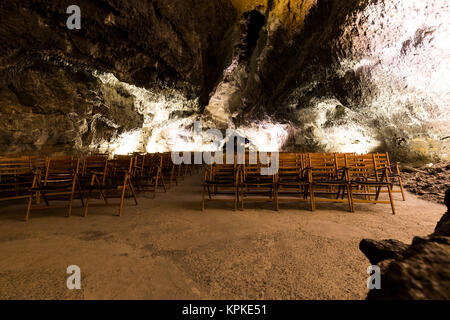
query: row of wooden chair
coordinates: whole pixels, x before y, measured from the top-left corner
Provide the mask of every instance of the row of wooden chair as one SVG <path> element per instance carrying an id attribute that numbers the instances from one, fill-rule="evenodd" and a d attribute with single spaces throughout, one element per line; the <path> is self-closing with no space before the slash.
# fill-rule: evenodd
<path id="1" fill-rule="evenodd" d="M 398 192 L 402 194 L 402 199 L 406 200 L 398 163 L 391 164 L 387 153 L 381 154 L 377 153 L 371 154 L 359 155 L 352 153 L 278 153 L 277 158 L 269 155 L 262 160 L 257 152 L 253 155 L 247 153 L 242 164 L 238 164 L 237 155 L 233 164 L 227 164 L 224 159 L 223 164 L 213 163 L 206 168 L 203 181 L 202 210 L 205 210 L 205 202 L 216 200 L 234 202 L 234 211 L 239 205 L 243 210 L 245 201 L 268 201 L 273 203 L 275 210 L 279 210 L 280 202 L 290 201 L 309 202 L 311 210 L 315 211 L 317 202 L 338 202 L 347 203 L 349 211 L 355 212 L 355 203 L 383 203 L 390 204 L 394 215 L 395 213 L 394 200 L 392 194 Z M 273 167 L 270 159 L 276 159 L 277 165 L 277 171 L 268 175 L 261 175 L 261 169 Z M 388 193 L 389 200 L 380 199 L 381 193 Z M 398 190 L 394 188 L 394 182 L 399 186 Z M 252 156 L 257 161 L 249 161 Z"/>
<path id="2" fill-rule="evenodd" d="M 137 206 L 136 190 L 145 192 L 152 191 L 155 198 L 159 188 L 166 192 L 172 182 L 176 183 L 192 170 L 191 165 L 174 165 L 168 152 L 160 154 L 146 154 L 118 155 L 111 158 L 106 154 L 95 154 L 85 157 L 81 162 L 79 158 L 70 156 L 54 157 L 0 157 L 0 200 L 28 199 L 25 220 L 28 221 L 31 209 L 39 209 L 61 207 L 68 207 L 67 216 L 71 216 L 74 199 L 79 198 L 84 209 L 83 215 L 87 216 L 89 207 L 100 205 L 92 203 L 93 197 L 97 196 L 103 201 L 102 205 L 119 206 L 119 217 L 123 214 L 124 198 L 133 198 Z M 55 200 L 63 200 L 67 203 L 62 206 L 49 205 Z M 120 198 L 120 203 L 110 203 L 111 198 Z M 40 206 L 41 198 L 45 201 L 45 206 Z"/>

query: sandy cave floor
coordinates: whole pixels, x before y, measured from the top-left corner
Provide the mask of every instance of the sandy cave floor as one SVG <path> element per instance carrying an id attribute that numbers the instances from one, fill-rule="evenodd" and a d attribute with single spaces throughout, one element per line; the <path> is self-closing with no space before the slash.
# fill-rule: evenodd
<path id="1" fill-rule="evenodd" d="M 279 212 L 272 211 L 272 204 L 263 203 L 247 204 L 247 210 L 233 212 L 231 203 L 210 203 L 206 212 L 200 210 L 201 191 L 200 176 L 187 177 L 180 185 L 152 200 L 151 193 L 139 195 L 140 204 L 136 208 L 129 199 L 122 218 L 115 216 L 117 209 L 109 207 L 91 207 L 87 218 L 81 217 L 82 209 L 78 199 L 72 218 L 65 218 L 65 209 L 54 209 L 43 211 L 33 211 L 29 223 L 21 221 L 25 211 L 25 204 L 0 203 L 0 299 L 243 299 L 364 299 L 367 292 L 366 284 L 368 261 L 358 248 L 361 238 L 385 239 L 394 238 L 409 243 L 415 235 L 424 236 L 431 233 L 445 210 L 443 205 L 422 200 L 411 194 L 407 194 L 407 202 L 396 201 L 397 216 L 391 214 L 389 204 L 356 204 L 356 214 L 349 213 L 345 204 L 320 203 L 315 213 L 310 212 L 306 203 L 283 203 Z M 79 265 L 82 273 L 82 290 L 69 291 L 66 286 L 68 265 Z"/>

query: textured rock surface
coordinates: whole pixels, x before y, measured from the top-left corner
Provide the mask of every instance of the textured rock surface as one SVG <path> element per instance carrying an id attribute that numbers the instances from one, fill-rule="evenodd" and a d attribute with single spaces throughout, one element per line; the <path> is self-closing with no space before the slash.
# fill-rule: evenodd
<path id="1" fill-rule="evenodd" d="M 0 3 L 0 104 L 0 142 L 2 154 L 35 153 L 82 152 L 102 141 L 106 143 L 116 141 L 121 133 L 142 128 L 144 116 L 136 110 L 135 99 L 127 91 L 119 92 L 112 86 L 102 83 L 93 77 L 93 71 L 112 72 L 121 80 L 164 94 L 166 87 L 175 88 L 187 96 L 205 100 L 222 68 L 223 52 L 221 44 L 226 32 L 235 21 L 236 14 L 229 1 L 181 1 L 163 0 L 143 2 L 135 0 L 121 1 L 98 1 L 82 0 L 77 2 L 81 9 L 82 19 L 82 30 L 68 30 L 66 24 L 68 3 L 64 1 L 13 1 L 7 0 Z"/>
<path id="2" fill-rule="evenodd" d="M 402 177 L 404 181 L 404 186 L 411 192 L 416 194 L 420 197 L 429 200 L 435 201 L 440 203 L 444 203 L 444 197 L 445 193 L 450 187 L 450 162 L 445 162 L 441 163 L 427 165 L 419 168 L 407 167 L 403 167 L 402 172 Z"/>
<path id="3" fill-rule="evenodd" d="M 98 137 L 113 139 L 122 132 L 142 126 L 143 118 L 134 111 L 133 100 L 128 96 L 109 87 L 103 85 L 90 73 L 83 70 L 78 70 L 60 60 L 54 60 L 43 57 L 28 57 L 14 66 L 20 66 L 20 70 L 11 69 L 0 71 L 4 75 L 0 79 L 9 79 L 0 85 L 0 121 L 2 125 L 0 129 L 0 147 L 3 154 L 66 153 L 87 151 L 88 146 Z"/>
<path id="4" fill-rule="evenodd" d="M 371 290 L 366 299 L 450 299 L 450 192 L 449 188 L 444 199 L 447 206 L 447 212 L 438 223 L 433 234 L 425 238 L 417 237 L 413 239 L 412 245 L 407 248 L 400 242 L 390 240 L 386 241 L 362 240 L 359 247 L 372 263 L 377 263 L 381 269 L 381 290 Z"/>
<path id="5" fill-rule="evenodd" d="M 66 28 L 66 2 L 45 0 L 4 0 L 0 5 L 0 74 L 2 118 L 14 118 L 2 135 L 2 143 L 10 145 L 7 151 L 41 150 L 47 141 L 53 151 L 72 149 L 82 151 L 93 146 L 121 143 L 122 133 L 139 136 L 139 144 L 154 150 L 159 143 L 171 147 L 166 136 L 183 136 L 192 124 L 192 115 L 203 116 L 209 126 L 219 127 L 248 128 L 257 120 L 269 123 L 268 129 L 282 124 L 290 126 L 281 136 L 289 135 L 285 149 L 368 152 L 380 149 L 391 152 L 393 158 L 410 161 L 448 159 L 450 152 L 448 133 L 450 95 L 448 85 L 450 60 L 448 47 L 450 4 L 439 0 L 413 1 L 375 0 L 315 0 L 305 1 L 283 0 L 206 0 L 190 1 L 156 0 L 143 2 L 135 0 L 78 1 L 82 14 L 82 30 L 72 31 Z M 157 102 L 158 108 L 150 107 L 138 110 L 142 101 L 133 94 L 134 89 L 122 93 L 131 96 L 126 105 L 134 104 L 135 116 L 126 110 L 124 119 L 103 117 L 116 123 L 115 139 L 108 135 L 93 140 L 88 138 L 59 141 L 43 137 L 40 141 L 19 131 L 18 115 L 23 114 L 24 119 L 41 115 L 50 126 L 55 122 L 53 110 L 65 115 L 67 106 L 76 100 L 83 116 L 72 125 L 67 122 L 65 131 L 83 132 L 86 123 L 92 122 L 96 113 L 85 112 L 92 94 L 102 99 L 102 92 L 72 75 L 80 72 L 90 74 L 94 71 L 112 73 L 120 81 L 146 89 L 152 98 L 144 104 Z M 161 114 L 172 114 L 164 119 L 170 129 L 163 131 L 161 121 L 145 121 L 154 116 L 157 108 Z M 35 99 L 54 85 L 55 93 L 44 98 L 45 104 Z M 59 66 L 49 65 L 48 60 L 68 62 Z M 20 74 L 33 67 L 34 76 Z M 29 77 L 43 79 L 31 86 Z M 32 147 L 23 148 L 18 146 L 23 140 Z M 66 74 L 60 79 L 53 79 L 58 72 Z M 24 88 L 17 98 L 15 87 Z M 57 89 L 69 85 L 64 94 Z M 11 116 L 11 109 L 16 109 L 16 116 Z M 56 80 L 67 83 L 57 85 Z M 34 97 L 31 103 L 26 96 Z"/>

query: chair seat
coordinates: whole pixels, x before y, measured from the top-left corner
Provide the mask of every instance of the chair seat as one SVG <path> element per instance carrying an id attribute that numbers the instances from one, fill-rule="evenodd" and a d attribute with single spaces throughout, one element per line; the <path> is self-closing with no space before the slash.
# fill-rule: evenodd
<path id="1" fill-rule="evenodd" d="M 135 176 L 134 175 L 133 180 L 144 180 L 153 179 L 157 176 L 155 175 L 147 175 L 143 176 Z"/>
<path id="2" fill-rule="evenodd" d="M 297 180 L 295 181 L 279 181 L 278 184 L 280 186 L 296 186 L 308 184 L 310 183 L 306 180 Z"/>
<path id="3" fill-rule="evenodd" d="M 311 182 L 315 185 L 344 185 L 348 184 L 348 182 L 344 180 L 320 180 L 316 181 Z"/>
<path id="4" fill-rule="evenodd" d="M 66 189 L 72 188 L 72 184 L 65 184 L 67 185 L 51 186 L 44 186 L 31 188 L 32 191 L 52 191 Z"/>
<path id="5" fill-rule="evenodd" d="M 122 185 L 106 184 L 104 185 L 100 185 L 88 186 L 84 187 L 89 190 L 107 190 L 118 189 L 119 187 L 123 187 Z"/>
<path id="6" fill-rule="evenodd" d="M 207 180 L 203 183 L 207 184 L 218 185 L 234 185 L 235 183 L 235 181 L 233 180 L 225 180 L 213 181 Z"/>
<path id="7" fill-rule="evenodd" d="M 355 181 L 351 181 L 351 184 L 368 185 L 384 185 L 382 186 L 392 185 L 392 183 L 383 181 L 363 181 L 353 180 Z"/>

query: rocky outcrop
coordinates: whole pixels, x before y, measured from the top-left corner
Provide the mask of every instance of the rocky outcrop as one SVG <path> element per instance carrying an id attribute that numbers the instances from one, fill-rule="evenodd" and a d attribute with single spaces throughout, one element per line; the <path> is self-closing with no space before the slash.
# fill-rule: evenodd
<path id="1" fill-rule="evenodd" d="M 182 93 L 186 98 L 207 101 L 208 95 L 223 67 L 224 53 L 221 43 L 236 19 L 236 13 L 229 1 L 179 1 L 159 0 L 155 1 L 119 0 L 97 1 L 81 0 L 76 3 L 81 9 L 81 30 L 69 30 L 66 25 L 68 3 L 64 1 L 34 0 L 13 1 L 7 0 L 0 3 L 0 105 L 0 154 L 61 153 L 86 152 L 92 145 L 96 146 L 98 141 L 113 142 L 121 133 L 143 128 L 144 115 L 137 110 L 136 100 L 124 91 L 118 92 L 115 88 L 96 79 L 95 73 L 110 72 L 121 80 L 166 96 L 167 86 Z"/>
<path id="2" fill-rule="evenodd" d="M 407 166 L 403 166 L 402 171 L 402 176 L 404 187 L 408 189 L 408 191 L 413 193 L 424 199 L 441 203 L 444 203 L 444 198 L 446 190 L 450 187 L 450 162 L 441 162 L 443 163 L 430 164 L 417 168 Z"/>
<path id="3" fill-rule="evenodd" d="M 448 210 L 438 223 L 434 233 L 427 237 L 415 237 L 410 247 L 398 241 L 394 240 L 376 241 L 363 239 L 360 244 L 361 251 L 367 256 L 371 263 L 380 265 L 381 271 L 381 289 L 373 289 L 369 293 L 366 299 L 450 299 L 450 188 L 446 193 L 445 200 Z"/>

